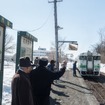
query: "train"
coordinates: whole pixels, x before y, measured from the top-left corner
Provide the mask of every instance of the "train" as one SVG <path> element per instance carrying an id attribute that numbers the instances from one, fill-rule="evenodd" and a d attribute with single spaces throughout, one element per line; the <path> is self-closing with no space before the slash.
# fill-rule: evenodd
<path id="1" fill-rule="evenodd" d="M 93 52 L 88 51 L 84 53 L 81 53 L 78 57 L 78 69 L 80 73 L 81 76 L 100 76 L 100 70 L 101 64 L 100 66 L 101 60 L 101 55 L 97 53 L 93 53 Z"/>

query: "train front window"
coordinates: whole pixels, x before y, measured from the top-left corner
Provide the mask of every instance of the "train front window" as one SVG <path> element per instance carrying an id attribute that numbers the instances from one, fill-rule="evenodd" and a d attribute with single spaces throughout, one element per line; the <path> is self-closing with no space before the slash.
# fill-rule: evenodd
<path id="1" fill-rule="evenodd" d="M 85 56 L 80 56 L 79 59 L 82 60 L 86 60 L 88 58 Z"/>
<path id="2" fill-rule="evenodd" d="M 99 56 L 94 56 L 93 59 L 96 60 L 100 60 L 102 58 Z"/>

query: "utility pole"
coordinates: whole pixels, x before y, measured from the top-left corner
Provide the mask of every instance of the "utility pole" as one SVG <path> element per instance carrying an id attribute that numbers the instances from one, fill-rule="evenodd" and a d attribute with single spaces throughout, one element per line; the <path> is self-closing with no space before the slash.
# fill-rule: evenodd
<path id="1" fill-rule="evenodd" d="M 53 1 L 47 1 L 50 3 L 54 3 L 54 13 L 55 27 L 55 41 L 56 55 L 56 65 L 57 71 L 59 68 L 59 60 L 58 47 L 58 29 L 57 16 L 57 2 L 62 2 L 62 0 L 57 1 L 59 0 L 55 0 Z"/>

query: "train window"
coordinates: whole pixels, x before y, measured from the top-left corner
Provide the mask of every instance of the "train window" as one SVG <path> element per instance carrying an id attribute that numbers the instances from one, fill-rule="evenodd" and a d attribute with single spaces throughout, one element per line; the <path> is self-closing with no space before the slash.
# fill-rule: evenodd
<path id="1" fill-rule="evenodd" d="M 99 56 L 94 56 L 93 59 L 96 60 L 100 60 L 102 58 Z"/>
<path id="2" fill-rule="evenodd" d="M 85 56 L 80 56 L 79 59 L 82 60 L 86 60 L 88 58 Z"/>

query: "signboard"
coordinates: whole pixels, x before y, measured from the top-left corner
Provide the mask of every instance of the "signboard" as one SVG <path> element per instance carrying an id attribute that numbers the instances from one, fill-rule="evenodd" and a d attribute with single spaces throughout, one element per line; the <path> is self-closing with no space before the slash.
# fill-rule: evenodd
<path id="1" fill-rule="evenodd" d="M 27 56 L 32 59 L 32 40 L 31 40 L 27 38 L 22 36 L 21 39 L 21 46 L 20 57 L 25 56 Z"/>
<path id="2" fill-rule="evenodd" d="M 0 15 L 0 23 L 5 26 L 7 26 L 11 28 L 12 28 L 12 23 L 8 20 L 4 18 L 4 17 Z"/>
<path id="3" fill-rule="evenodd" d="M 74 44 L 69 44 L 69 50 L 73 50 L 77 51 L 78 49 L 78 45 Z"/>
<path id="4" fill-rule="evenodd" d="M 0 15 L 0 105 L 2 105 L 2 94 L 3 80 L 3 74 L 4 70 L 3 72 L 4 63 L 4 59 L 5 47 L 5 35 L 6 27 L 8 27 L 12 28 L 12 23 L 11 22 Z"/>
<path id="5" fill-rule="evenodd" d="M 1 69 L 2 63 L 2 51 L 3 39 L 3 27 L 0 26 L 0 72 L 2 68 Z"/>
<path id="6" fill-rule="evenodd" d="M 21 57 L 27 56 L 28 57 L 32 60 L 33 60 L 33 42 L 36 41 L 37 43 L 37 38 L 30 34 L 25 31 L 20 31 L 16 34 L 18 35 L 17 40 L 17 47 L 16 60 L 16 71 L 18 69 L 19 59 Z"/>

